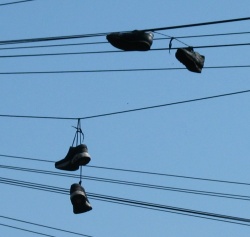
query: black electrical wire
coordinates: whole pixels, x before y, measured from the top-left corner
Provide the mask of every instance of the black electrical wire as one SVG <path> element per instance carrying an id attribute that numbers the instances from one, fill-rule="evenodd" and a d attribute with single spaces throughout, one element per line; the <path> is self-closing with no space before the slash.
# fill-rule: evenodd
<path id="1" fill-rule="evenodd" d="M 36 0 L 24 0 L 20 1 L 10 2 L 8 3 L 0 4 L 0 8 L 2 6 L 15 4 L 29 2 L 34 1 Z"/>
<path id="2" fill-rule="evenodd" d="M 202 212 L 198 213 L 200 214 L 194 213 L 197 211 L 193 211 L 193 213 L 187 213 L 183 212 L 184 209 L 179 210 L 174 207 L 167 208 L 167 206 L 162 205 L 143 202 L 131 200 L 130 199 L 118 198 L 115 197 L 89 193 L 88 195 L 93 199 L 96 200 L 108 202 L 136 207 L 140 207 L 141 208 L 167 212 L 184 215 L 214 220 L 226 222 L 229 222 L 224 220 L 219 219 L 215 219 L 215 217 L 211 217 L 212 215 L 209 217 L 200 216 Z M 39 187 L 41 186 L 39 183 L 39 186 L 33 185 L 24 185 L 19 183 L 17 184 L 12 180 L 9 182 L 4 181 L 4 182 L 0 181 L 0 183 L 9 184 L 11 185 L 18 186 L 45 191 L 46 191 L 54 193 L 64 194 L 68 195 L 68 191 L 62 188 L 57 188 L 52 186 L 48 186 L 48 190 L 43 184 L 43 188 Z M 244 223 L 232 222 L 229 223 L 248 225 Z M 218 215 L 216 218 L 220 218 Z M 238 219 L 234 219 L 238 221 L 240 220 Z M 219 214 L 214 214 L 217 215 Z"/>
<path id="3" fill-rule="evenodd" d="M 104 198 L 108 200 L 114 201 L 118 201 L 126 203 L 149 207 L 152 207 L 158 209 L 168 210 L 172 211 L 185 213 L 189 214 L 193 214 L 203 216 L 208 216 L 216 218 L 222 218 L 230 220 L 246 222 L 246 223 L 250 223 L 250 219 L 243 218 L 230 216 L 206 212 L 194 210 L 183 208 L 176 207 L 159 204 L 152 203 L 134 200 L 122 198 L 120 198 L 104 195 L 89 193 L 87 194 L 91 197 L 102 198 Z"/>
<path id="4" fill-rule="evenodd" d="M 57 228 L 49 226 L 36 223 L 28 221 L 26 221 L 19 219 L 5 216 L 1 215 L 0 214 L 0 218 L 3 218 L 9 220 L 23 223 L 31 225 L 45 228 L 58 231 L 70 234 L 72 234 L 80 236 L 89 237 L 94 237 L 92 236 L 83 234 L 71 231 L 66 230 L 59 228 Z"/>
<path id="5" fill-rule="evenodd" d="M 155 28 L 141 30 L 144 31 L 153 31 L 151 32 L 157 31 L 168 30 L 184 28 L 195 27 L 199 26 L 203 26 L 219 24 L 229 23 L 243 21 L 250 20 L 250 17 L 246 17 L 244 18 L 229 19 L 227 20 L 214 21 L 198 23 L 191 24 L 181 25 L 167 27 Z"/>
<path id="6" fill-rule="evenodd" d="M 8 225 L 1 223 L 0 224 L 0 225 L 6 227 L 19 230 L 35 234 L 40 235 L 46 236 L 49 237 L 57 237 L 53 235 L 50 235 L 39 232 L 26 229 L 17 227 L 15 226 Z"/>
<path id="7" fill-rule="evenodd" d="M 231 194 L 206 191 L 179 188 L 163 186 L 159 185 L 155 185 L 128 181 L 111 179 L 97 177 L 89 176 L 85 176 L 84 174 L 83 178 L 86 180 L 96 181 L 109 183 L 123 185 L 127 185 L 135 187 L 139 187 L 169 191 L 179 192 L 187 194 L 192 194 L 208 196 L 215 197 L 227 198 L 231 199 L 240 200 L 250 201 L 250 196 L 242 195 Z M 20 167 L 10 166 L 0 165 L 0 169 L 1 168 L 20 171 L 36 173 L 37 174 L 43 174 L 50 175 L 67 177 L 74 178 L 79 178 L 79 175 L 65 173 L 59 172 L 50 171 L 38 169 L 33 169 Z"/>
<path id="8" fill-rule="evenodd" d="M 109 42 L 105 41 L 101 41 L 97 42 L 75 43 L 60 44 L 44 45 L 28 46 L 10 47 L 0 48 L 0 50 L 9 50 L 26 49 L 45 48 L 56 47 L 60 47 L 77 46 L 90 45 L 105 44 L 109 44 Z M 222 33 L 212 34 L 194 35 L 184 36 L 170 37 L 154 38 L 154 41 L 161 40 L 172 39 L 170 38 L 179 39 L 195 38 L 206 37 L 212 37 L 225 36 L 238 35 L 249 34 L 250 32 L 231 32 L 229 33 Z"/>
<path id="9" fill-rule="evenodd" d="M 42 162 L 54 163 L 54 161 L 40 159 L 25 157 L 18 156 L 4 155 L 0 155 L 0 156 L 8 158 L 22 159 L 25 160 L 37 161 Z"/>
<path id="10" fill-rule="evenodd" d="M 250 92 L 250 90 L 244 90 L 246 91 L 241 91 L 230 93 L 217 95 L 215 96 L 203 97 L 203 98 L 187 100 L 183 101 L 176 102 L 165 104 L 158 105 L 154 106 L 151 106 L 134 109 L 127 110 L 115 112 L 103 114 L 95 115 L 91 116 L 87 116 L 79 118 L 77 119 L 88 119 L 97 118 L 101 117 L 108 116 L 116 115 L 125 113 L 136 112 L 144 110 L 152 109 L 169 106 L 182 104 L 194 102 L 201 101 L 205 100 L 218 98 L 228 96 L 236 95 Z M 1 118 L 1 114 L 0 116 Z"/>
<path id="11" fill-rule="evenodd" d="M 87 193 L 89 197 L 96 200 L 114 203 L 149 209 L 159 211 L 169 212 L 182 215 L 186 215 L 194 217 L 209 219 L 218 221 L 234 223 L 235 224 L 245 225 L 250 226 L 250 219 L 219 214 L 213 213 L 194 210 L 164 205 L 146 202 L 139 201 L 128 199 L 104 195 L 89 193 Z M 69 195 L 69 191 L 66 189 L 51 186 L 32 183 L 30 182 L 18 181 L 11 179 L 0 178 L 0 183 L 23 187 L 51 192 L 53 193 L 57 193 Z"/>
<path id="12" fill-rule="evenodd" d="M 250 32 L 246 31 L 244 32 L 236 32 L 220 33 L 206 34 L 194 35 L 180 36 L 172 37 L 172 38 L 176 39 L 175 38 L 179 39 L 196 38 L 210 37 L 227 36 L 236 35 L 249 34 Z M 166 37 L 168 38 L 163 38 L 155 39 L 153 40 L 158 40 L 171 39 L 171 37 Z"/>
<path id="13" fill-rule="evenodd" d="M 86 34 L 76 35 L 61 36 L 51 37 L 36 38 L 24 39 L 8 40 L 4 41 L 0 41 L 0 45 L 7 44 L 27 43 L 35 42 L 48 41 L 57 40 L 61 40 L 72 39 L 89 37 L 104 36 L 113 32 L 107 32 L 105 33 Z M 144 29 L 140 31 L 153 31 L 151 32 L 158 31 L 185 28 L 201 26 L 213 25 L 220 24 L 237 22 L 250 20 L 250 17 L 246 17 L 244 18 L 240 18 L 230 19 L 215 21 L 205 22 L 190 24 L 180 25 L 165 27 L 158 28 Z M 127 31 L 122 31 L 125 32 L 129 32 Z"/>
<path id="14" fill-rule="evenodd" d="M 132 207 L 137 207 L 150 210 L 165 212 L 175 214 L 181 215 L 183 216 L 194 217 L 207 220 L 219 221 L 221 222 L 235 224 L 246 226 L 250 226 L 250 224 L 241 223 L 233 221 L 223 220 L 218 219 L 209 217 L 202 216 L 198 216 L 193 214 L 182 213 L 175 211 L 164 210 L 160 209 L 156 209 L 152 207 L 148 207 L 144 206 L 143 207 L 135 204 L 121 203 L 119 201 L 103 200 L 96 197 L 92 197 L 93 200 L 101 201 L 111 203 L 117 204 L 124 205 Z"/>
<path id="15" fill-rule="evenodd" d="M 120 111 L 95 115 L 82 117 L 60 117 L 44 116 L 40 116 L 20 115 L 14 115 L 0 114 L 0 117 L 11 118 L 16 118 L 35 119 L 47 119 L 66 120 L 81 120 L 97 118 L 103 117 L 110 116 L 127 113 L 136 112 L 146 110 L 153 109 L 170 106 L 177 105 L 194 102 L 208 100 L 213 99 L 230 96 L 248 93 L 250 92 L 250 90 L 243 90 L 245 91 L 240 91 L 229 93 L 221 94 L 212 96 L 204 97 L 193 99 L 175 102 L 150 106 L 133 109 Z"/>
<path id="16" fill-rule="evenodd" d="M 115 171 L 128 172 L 142 174 L 151 175 L 164 176 L 168 177 L 179 178 L 195 180 L 213 182 L 224 183 L 228 184 L 245 185 L 249 186 L 250 184 L 250 183 L 233 181 L 224 180 L 205 178 L 197 177 L 178 175 L 170 174 L 154 172 L 145 171 L 126 169 L 117 168 L 98 166 L 93 166 L 89 165 L 85 167 L 88 167 L 93 168 L 110 170 Z"/>
<path id="17" fill-rule="evenodd" d="M 71 52 L 53 53 L 48 53 L 30 54 L 25 54 L 7 55 L 0 55 L 0 58 L 13 58 L 34 57 L 53 56 L 61 56 L 76 55 L 95 54 L 117 53 L 129 53 L 134 52 L 136 51 L 131 51 L 113 50 L 108 50 L 106 51 L 100 51 L 76 52 Z M 217 48 L 226 47 L 245 46 L 249 46 L 250 44 L 250 43 L 236 43 L 234 44 L 226 44 L 214 45 L 198 46 L 194 46 L 192 47 L 197 49 L 200 48 Z M 178 48 L 157 48 L 155 49 L 151 49 L 148 51 L 154 51 L 173 50 L 180 49 Z"/>
<path id="18" fill-rule="evenodd" d="M 125 205 L 132 207 L 137 207 L 150 210 L 166 212 L 176 214 L 190 217 L 194 217 L 204 219 L 218 221 L 227 223 L 243 225 L 248 226 L 250 226 L 250 224 L 244 223 L 239 223 L 239 222 L 222 219 L 218 219 L 218 217 L 213 217 L 203 216 L 196 213 L 188 213 L 184 212 L 184 213 L 179 210 L 159 209 L 161 208 L 151 205 L 152 204 L 147 205 L 147 203 L 143 202 L 144 203 L 133 202 L 135 201 L 130 202 L 128 199 L 124 202 L 121 202 L 121 200 L 118 200 L 113 198 L 109 198 L 106 200 L 101 199 L 97 196 L 92 196 L 91 198 L 95 200 L 97 200 L 107 202 L 118 204 Z"/>
<path id="19" fill-rule="evenodd" d="M 23 75 L 42 74 L 62 74 L 69 73 L 67 74 L 76 73 L 105 73 L 124 72 L 134 72 L 153 71 L 160 71 L 179 70 L 185 70 L 187 69 L 183 67 L 180 67 L 176 68 L 145 68 L 125 69 L 109 69 L 89 70 L 74 70 L 54 71 L 33 71 L 13 72 L 0 72 L 0 75 Z M 205 69 L 230 69 L 245 68 L 249 68 L 250 66 L 250 65 L 226 65 L 224 66 L 207 66 L 202 68 Z"/>
<path id="20" fill-rule="evenodd" d="M 26 49 L 42 48 L 59 47 L 76 46 L 88 45 L 101 44 L 107 44 L 110 42 L 88 42 L 84 43 L 75 43 L 61 44 L 45 45 L 29 46 L 10 47 L 1 48 L 0 46 L 0 50 L 9 50 Z"/>
<path id="21" fill-rule="evenodd" d="M 197 177 L 187 176 L 170 174 L 153 172 L 136 170 L 126 169 L 117 168 L 98 166 L 94 166 L 88 165 L 84 167 L 91 168 L 93 168 L 110 170 L 115 171 L 128 172 L 142 174 L 151 175 L 164 176 L 168 177 L 179 178 L 195 180 L 203 181 L 216 182 L 230 184 L 242 185 L 246 185 L 249 186 L 250 184 L 250 183 L 233 181 L 223 180 L 214 179 Z M 15 156 L 0 154 L 0 157 L 12 158 L 17 159 L 21 159 L 33 161 L 42 162 L 55 163 L 55 161 L 32 158 L 25 157 Z M 70 174 L 68 174 L 68 177 L 77 177 L 77 176 Z"/>
<path id="22" fill-rule="evenodd" d="M 96 37 L 101 36 L 105 36 L 109 33 L 98 33 L 94 34 L 86 34 L 76 35 L 62 36 L 50 37 L 36 38 L 24 39 L 10 40 L 0 41 L 0 45 L 15 44 L 28 43 L 41 42 L 45 42 L 59 40 L 63 40 L 76 39 L 83 38 Z"/>

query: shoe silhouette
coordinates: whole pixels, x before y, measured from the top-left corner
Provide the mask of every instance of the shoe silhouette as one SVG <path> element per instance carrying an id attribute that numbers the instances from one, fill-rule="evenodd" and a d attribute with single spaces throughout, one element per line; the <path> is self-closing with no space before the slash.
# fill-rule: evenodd
<path id="1" fill-rule="evenodd" d="M 153 42 L 153 33 L 149 32 L 151 33 L 136 30 L 131 32 L 125 33 L 112 33 L 107 35 L 106 37 L 109 43 L 115 47 L 122 50 L 127 51 L 145 51 L 150 50 L 150 48 Z"/>
<path id="2" fill-rule="evenodd" d="M 74 184 L 72 184 L 70 190 L 70 196 L 71 202 L 73 206 L 73 212 L 76 214 L 83 213 L 92 210 L 92 208 L 89 202 L 86 194 L 84 189 L 80 184 L 76 183 Z"/>
<path id="3" fill-rule="evenodd" d="M 197 52 L 194 51 L 192 47 L 187 47 L 189 48 L 181 48 L 177 50 L 175 55 L 178 60 L 183 64 L 185 65 L 188 70 L 193 72 L 200 73 L 201 73 L 203 66 L 204 66 L 205 56 L 201 55 Z"/>
<path id="4" fill-rule="evenodd" d="M 55 168 L 62 170 L 70 171 L 74 171 L 79 169 L 79 166 L 83 166 L 89 163 L 91 159 L 91 158 L 88 152 L 87 146 L 85 144 L 81 144 L 75 147 L 70 147 L 68 152 L 65 158 L 59 161 L 55 162 Z"/>

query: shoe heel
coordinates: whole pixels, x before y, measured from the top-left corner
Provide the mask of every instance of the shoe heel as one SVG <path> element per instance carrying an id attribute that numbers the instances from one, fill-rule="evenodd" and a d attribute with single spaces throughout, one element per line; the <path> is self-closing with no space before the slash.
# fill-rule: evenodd
<path id="1" fill-rule="evenodd" d="M 84 153 L 79 153 L 75 155 L 72 159 L 71 163 L 75 165 L 75 164 L 81 166 L 83 166 L 89 163 L 91 159 L 88 153 L 86 152 L 82 152 Z"/>

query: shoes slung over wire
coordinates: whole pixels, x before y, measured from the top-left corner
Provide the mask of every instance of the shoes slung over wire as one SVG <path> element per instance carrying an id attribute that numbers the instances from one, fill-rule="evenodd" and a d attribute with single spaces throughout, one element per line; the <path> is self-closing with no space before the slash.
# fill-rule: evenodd
<path id="1" fill-rule="evenodd" d="M 73 206 L 73 212 L 76 214 L 83 213 L 92 210 L 92 208 L 89 202 L 86 194 L 84 189 L 80 184 L 76 183 L 74 184 L 72 184 L 70 190 L 70 196 L 71 202 Z"/>
<path id="2" fill-rule="evenodd" d="M 68 152 L 65 158 L 59 161 L 55 162 L 55 168 L 62 170 L 70 171 L 74 171 L 79 169 L 79 166 L 83 166 L 89 163 L 91 159 L 90 155 L 89 155 L 87 146 L 85 144 L 81 144 L 75 147 L 70 147 Z"/>
<path id="3" fill-rule="evenodd" d="M 183 64 L 185 65 L 188 70 L 193 72 L 200 73 L 201 73 L 203 66 L 204 66 L 205 56 L 201 55 L 197 52 L 194 51 L 192 47 L 187 47 L 189 48 L 181 48 L 177 50 L 175 55 L 178 60 Z"/>
<path id="4" fill-rule="evenodd" d="M 119 49 L 126 51 L 145 51 L 150 50 L 150 48 L 153 42 L 153 37 L 154 37 L 153 33 L 135 30 L 134 31 L 126 33 L 119 33 L 121 32 L 115 33 L 111 33 L 106 36 L 107 39 L 110 44 Z"/>

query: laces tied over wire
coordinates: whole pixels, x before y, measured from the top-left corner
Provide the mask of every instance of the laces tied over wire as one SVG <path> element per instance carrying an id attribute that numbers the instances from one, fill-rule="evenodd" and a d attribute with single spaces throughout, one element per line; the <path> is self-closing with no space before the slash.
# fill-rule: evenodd
<path id="1" fill-rule="evenodd" d="M 78 119 L 77 126 L 75 127 L 76 126 L 71 126 L 76 129 L 75 135 L 73 141 L 72 146 L 74 146 L 74 142 L 76 146 L 80 145 L 80 143 L 81 145 L 84 139 L 84 133 L 82 132 L 81 125 L 81 119 Z"/>
<path id="2" fill-rule="evenodd" d="M 182 41 L 177 38 L 179 37 L 175 37 L 171 36 L 158 32 L 155 31 L 155 33 L 159 34 L 160 35 L 166 36 L 170 39 L 169 44 L 169 54 L 171 49 L 172 49 L 172 41 L 175 40 L 183 44 L 188 47 L 191 47 L 189 45 Z"/>
<path id="3" fill-rule="evenodd" d="M 72 145 L 73 147 L 75 143 L 75 146 L 79 146 L 78 145 L 82 144 L 82 143 L 84 140 L 84 134 L 81 128 L 81 119 L 78 118 L 77 124 L 76 128 L 75 126 L 71 126 L 76 129 L 76 130 L 73 141 Z M 79 183 L 81 186 L 82 180 L 82 166 L 80 166 L 80 179 Z"/>

